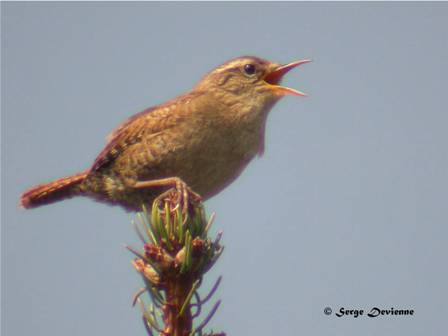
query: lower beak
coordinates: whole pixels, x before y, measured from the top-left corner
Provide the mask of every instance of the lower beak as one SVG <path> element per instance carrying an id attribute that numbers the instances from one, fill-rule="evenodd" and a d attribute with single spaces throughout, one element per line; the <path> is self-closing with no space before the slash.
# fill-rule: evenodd
<path id="1" fill-rule="evenodd" d="M 307 96 L 307 94 L 297 90 L 279 85 L 278 85 L 282 79 L 284 75 L 294 68 L 295 68 L 303 64 L 311 62 L 311 60 L 301 60 L 284 65 L 279 66 L 265 76 L 264 81 L 272 86 L 272 89 L 278 94 L 282 96 L 288 95 L 301 96 Z"/>

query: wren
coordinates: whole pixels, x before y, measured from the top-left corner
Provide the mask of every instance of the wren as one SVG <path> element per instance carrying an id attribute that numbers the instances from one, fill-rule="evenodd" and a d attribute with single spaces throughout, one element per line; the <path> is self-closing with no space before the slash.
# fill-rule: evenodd
<path id="1" fill-rule="evenodd" d="M 263 153 L 265 126 L 268 113 L 277 101 L 286 95 L 306 96 L 302 92 L 279 85 L 283 75 L 292 69 L 310 60 L 302 60 L 283 65 L 250 56 L 234 58 L 209 72 L 191 91 L 167 102 L 147 109 L 131 117 L 109 135 L 106 146 L 97 157 L 90 169 L 80 173 L 31 188 L 21 196 L 20 204 L 25 208 L 32 208 L 77 196 L 87 196 L 110 205 L 119 205 L 130 211 L 140 211 L 142 204 L 150 204 L 160 192 L 172 188 L 186 185 L 205 199 L 212 197 L 235 180 L 254 157 Z"/>

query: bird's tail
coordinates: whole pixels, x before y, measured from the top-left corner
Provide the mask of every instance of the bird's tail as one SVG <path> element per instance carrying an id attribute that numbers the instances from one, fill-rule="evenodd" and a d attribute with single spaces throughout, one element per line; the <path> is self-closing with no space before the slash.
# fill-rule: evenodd
<path id="1" fill-rule="evenodd" d="M 36 186 L 28 190 L 21 195 L 20 204 L 22 207 L 28 209 L 56 202 L 64 199 L 73 197 L 81 192 L 79 186 L 84 180 L 88 174 L 88 170 L 79 174 L 67 177 L 64 177 L 49 183 Z"/>

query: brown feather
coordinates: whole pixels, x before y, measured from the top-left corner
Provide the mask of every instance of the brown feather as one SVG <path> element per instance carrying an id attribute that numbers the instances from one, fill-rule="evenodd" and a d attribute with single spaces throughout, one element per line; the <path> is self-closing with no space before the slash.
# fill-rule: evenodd
<path id="1" fill-rule="evenodd" d="M 20 200 L 20 206 L 27 209 L 59 201 L 76 195 L 80 191 L 76 187 L 84 180 L 88 173 L 87 171 L 79 174 L 67 177 L 64 177 L 49 183 L 36 186 L 23 193 Z"/>
<path id="2" fill-rule="evenodd" d="M 106 146 L 100 153 L 95 160 L 90 171 L 96 171 L 112 162 L 115 158 L 119 156 L 124 149 L 140 141 L 144 137 L 175 126 L 179 121 L 179 114 L 173 113 L 175 109 L 182 105 L 183 102 L 192 98 L 192 93 L 173 99 L 163 104 L 151 107 L 144 110 L 129 118 L 113 131 L 107 138 L 108 142 Z M 197 95 L 198 93 L 193 94 Z"/>

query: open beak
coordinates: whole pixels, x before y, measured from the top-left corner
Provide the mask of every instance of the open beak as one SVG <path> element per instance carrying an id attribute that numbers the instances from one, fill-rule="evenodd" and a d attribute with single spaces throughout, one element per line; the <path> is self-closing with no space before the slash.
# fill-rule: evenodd
<path id="1" fill-rule="evenodd" d="M 311 60 L 300 60 L 288 64 L 282 65 L 276 68 L 265 76 L 264 80 L 267 84 L 271 85 L 273 90 L 280 96 L 290 95 L 299 96 L 307 96 L 307 94 L 297 90 L 279 85 L 284 75 L 294 68 L 295 68 L 303 64 L 311 62 Z"/>

